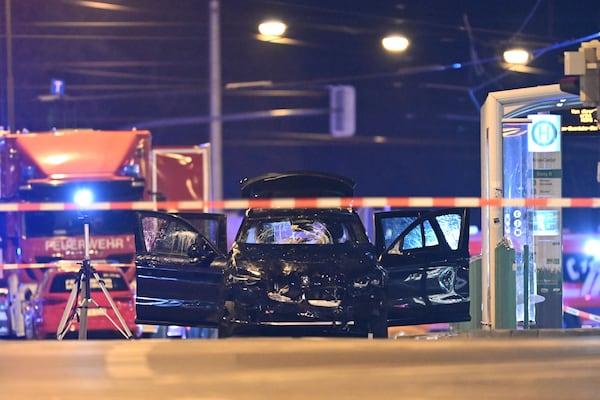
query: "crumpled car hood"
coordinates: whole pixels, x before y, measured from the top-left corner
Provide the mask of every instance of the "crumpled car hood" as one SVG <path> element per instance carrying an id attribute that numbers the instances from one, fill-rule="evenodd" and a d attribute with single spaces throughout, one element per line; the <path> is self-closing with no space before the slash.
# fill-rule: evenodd
<path id="1" fill-rule="evenodd" d="M 376 269 L 375 255 L 371 248 L 367 246 L 337 245 L 328 245 L 324 246 L 314 245 L 271 245 L 273 246 L 263 245 L 258 246 L 254 245 L 234 244 L 231 254 L 230 261 L 231 266 L 243 268 L 245 265 L 252 264 L 254 268 L 259 268 L 263 273 L 271 276 L 286 275 L 293 273 L 311 274 L 320 273 L 325 274 L 340 273 L 345 275 L 349 278 L 363 275 Z"/>

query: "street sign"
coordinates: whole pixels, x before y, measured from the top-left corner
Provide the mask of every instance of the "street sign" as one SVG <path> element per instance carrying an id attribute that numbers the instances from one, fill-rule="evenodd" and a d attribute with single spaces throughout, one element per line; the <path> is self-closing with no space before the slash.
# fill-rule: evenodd
<path id="1" fill-rule="evenodd" d="M 51 82 L 51 86 L 50 91 L 51 95 L 55 95 L 60 96 L 64 95 L 65 83 L 63 80 L 56 79 L 52 79 Z"/>

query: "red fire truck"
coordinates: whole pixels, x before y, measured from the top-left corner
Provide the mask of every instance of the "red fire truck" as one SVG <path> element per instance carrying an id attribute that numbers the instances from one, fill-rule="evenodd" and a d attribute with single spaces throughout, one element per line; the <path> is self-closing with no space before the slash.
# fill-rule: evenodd
<path id="1" fill-rule="evenodd" d="M 145 130 L 101 131 L 102 130 L 60 130 L 38 133 L 0 133 L 0 203 L 30 205 L 13 211 L 10 207 L 0 214 L 0 285 L 8 289 L 8 313 L 9 337 L 24 337 L 23 307 L 28 294 L 34 291 L 45 270 L 54 263 L 69 261 L 74 263 L 84 259 L 84 223 L 89 227 L 89 258 L 96 263 L 107 263 L 120 265 L 129 280 L 134 278 L 132 265 L 135 249 L 133 230 L 135 225 L 133 209 L 110 208 L 98 210 L 76 207 L 81 195 L 88 201 L 107 203 L 159 200 L 208 200 L 208 146 L 157 149 L 152 147 L 150 132 Z"/>

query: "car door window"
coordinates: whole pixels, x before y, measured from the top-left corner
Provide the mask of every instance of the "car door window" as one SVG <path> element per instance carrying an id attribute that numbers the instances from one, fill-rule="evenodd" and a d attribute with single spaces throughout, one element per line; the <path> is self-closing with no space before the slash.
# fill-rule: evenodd
<path id="1" fill-rule="evenodd" d="M 192 225 L 199 234 L 209 240 L 224 255 L 227 251 L 227 221 L 225 214 L 212 213 L 186 212 L 184 213 L 174 213 L 173 215 L 180 217 Z"/>
<path id="2" fill-rule="evenodd" d="M 418 218 L 415 216 L 403 216 L 399 217 L 392 217 L 382 220 L 383 230 L 384 235 L 385 247 L 387 248 L 392 245 L 393 241 L 397 238 L 399 233 L 403 231 Z M 420 237 L 420 233 L 415 233 L 415 238 L 412 239 L 414 240 L 418 237 Z"/>
<path id="3" fill-rule="evenodd" d="M 398 251 L 402 245 L 402 250 L 412 249 L 419 248 L 423 246 L 423 241 L 421 233 L 421 226 L 416 226 L 415 228 L 408 232 L 403 241 L 399 241 L 394 247 Z"/>
<path id="4" fill-rule="evenodd" d="M 167 254 L 171 256 L 178 256 L 185 257 L 192 244 L 194 244 L 198 236 L 197 232 L 189 231 L 186 227 L 171 220 L 163 219 L 151 216 L 143 217 L 142 225 L 144 232 L 144 239 L 147 251 L 151 253 L 163 254 Z"/>
<path id="5" fill-rule="evenodd" d="M 437 236 L 429 220 L 426 220 L 423 225 L 423 231 L 425 239 L 425 247 L 430 247 L 439 245 L 439 241 Z"/>
<path id="6" fill-rule="evenodd" d="M 462 218 L 460 214 L 445 214 L 436 216 L 436 219 L 440 227 L 449 246 L 453 251 L 458 249 L 461 232 Z"/>
<path id="7" fill-rule="evenodd" d="M 429 220 L 425 220 L 424 222 L 414 227 L 414 228 L 407 232 L 403 239 L 398 240 L 389 250 L 389 254 L 400 254 L 404 250 L 411 250 L 428 247 L 438 246 L 440 242 Z"/>

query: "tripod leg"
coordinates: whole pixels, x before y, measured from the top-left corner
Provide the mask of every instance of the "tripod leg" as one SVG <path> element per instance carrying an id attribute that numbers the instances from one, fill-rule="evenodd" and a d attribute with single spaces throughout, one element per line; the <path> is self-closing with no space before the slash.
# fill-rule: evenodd
<path id="1" fill-rule="evenodd" d="M 100 306 L 94 299 L 90 299 L 89 304 L 93 304 L 95 308 L 102 311 L 102 316 L 106 317 L 124 337 L 129 338 L 129 336 L 115 320 L 110 316 L 105 308 Z"/>
<path id="2" fill-rule="evenodd" d="M 89 305 L 91 301 L 91 274 L 92 268 L 88 257 L 86 257 L 83 262 L 83 265 L 81 270 L 82 274 L 82 280 L 81 278 L 82 286 L 82 298 L 80 306 L 80 320 L 78 340 L 87 340 L 88 326 L 88 311 Z"/>
<path id="3" fill-rule="evenodd" d="M 104 283 L 95 270 L 94 269 L 93 274 L 101 289 L 106 298 L 110 304 L 112 309 L 117 317 L 121 325 L 122 331 L 120 328 L 119 330 L 127 339 L 131 339 L 133 336 L 125 321 L 113 300 L 110 294 L 106 288 Z M 119 328 L 115 323 L 111 320 L 116 327 Z"/>
<path id="4" fill-rule="evenodd" d="M 65 308 L 61 319 L 58 326 L 57 333 L 57 339 L 62 340 L 67 332 L 73 320 L 77 314 L 77 307 L 74 307 L 74 304 L 77 300 L 80 291 L 81 285 L 80 287 L 82 277 L 80 273 L 77 276 L 75 284 L 72 289 Z"/>

